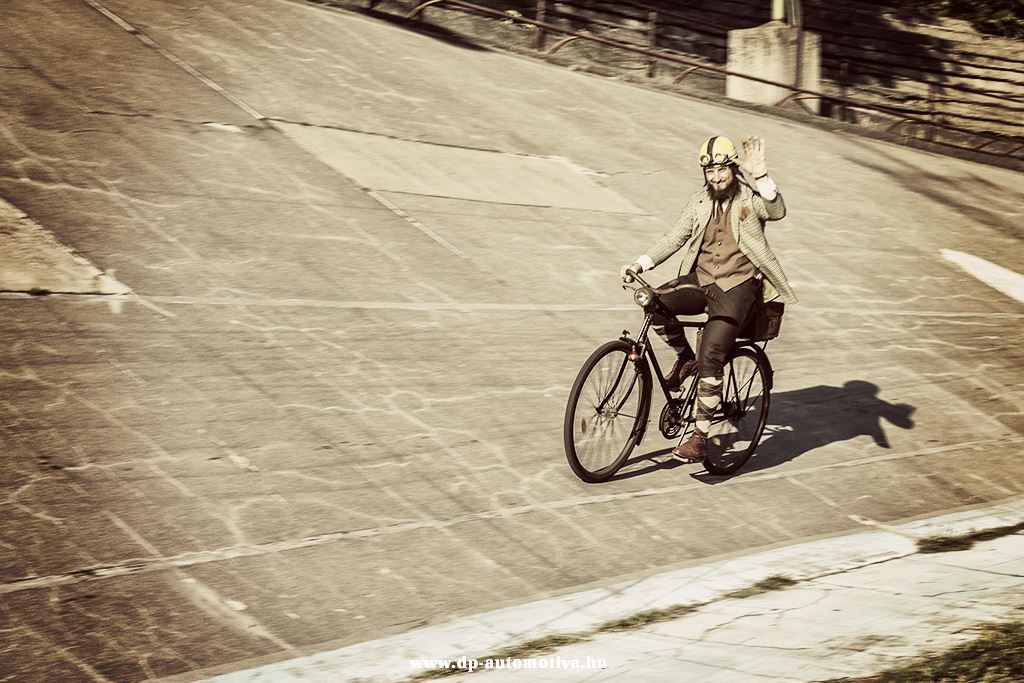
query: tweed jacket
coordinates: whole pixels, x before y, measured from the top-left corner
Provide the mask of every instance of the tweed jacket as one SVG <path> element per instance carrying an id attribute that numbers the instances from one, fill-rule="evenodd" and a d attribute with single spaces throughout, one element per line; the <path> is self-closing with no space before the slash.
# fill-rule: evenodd
<path id="1" fill-rule="evenodd" d="M 763 295 L 765 301 L 779 300 L 787 304 L 797 303 L 797 299 L 778 261 L 765 238 L 765 223 L 770 220 L 779 220 L 787 214 L 781 193 L 770 202 L 741 181 L 739 195 L 734 199 L 730 215 L 731 228 L 740 250 L 763 275 Z M 711 216 L 713 203 L 706 189 L 702 188 L 691 196 L 672 229 L 655 242 L 646 253 L 656 266 L 665 261 L 678 251 L 684 252 L 678 274 L 685 275 L 693 270 L 703 242 L 705 230 Z"/>

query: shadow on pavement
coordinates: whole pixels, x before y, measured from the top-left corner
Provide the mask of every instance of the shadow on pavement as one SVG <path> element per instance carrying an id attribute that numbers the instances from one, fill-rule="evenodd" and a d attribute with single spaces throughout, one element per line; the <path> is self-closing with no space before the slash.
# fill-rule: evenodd
<path id="1" fill-rule="evenodd" d="M 890 178 L 901 187 L 917 194 L 930 203 L 951 207 L 973 221 L 999 231 L 1014 239 L 1024 239 L 1024 233 L 1019 226 L 1019 221 L 1013 220 L 1007 212 L 1001 209 L 996 201 L 1006 196 L 1006 189 L 973 174 L 969 174 L 969 179 L 959 178 L 952 186 L 947 176 L 929 171 L 926 166 L 913 164 L 885 150 L 879 150 L 877 156 L 882 159 L 874 163 L 860 159 L 847 157 L 848 161 Z"/>
<path id="2" fill-rule="evenodd" d="M 913 414 L 916 407 L 906 404 L 892 404 L 878 397 L 879 386 L 866 381 L 852 380 L 840 387 L 821 385 L 772 395 L 767 428 L 758 447 L 750 461 L 733 476 L 741 476 L 780 465 L 818 448 L 864 435 L 871 436 L 877 446 L 887 449 L 891 447 L 883 426 L 884 422 L 903 429 L 914 428 Z M 630 456 L 619 474 L 611 481 L 624 480 L 684 465 L 670 457 L 671 446 Z M 705 483 L 713 484 L 729 478 L 711 475 L 702 471 L 690 476 Z M 653 423 L 650 428 L 658 429 Z"/>
<path id="3" fill-rule="evenodd" d="M 839 387 L 823 385 L 772 395 L 766 431 L 752 459 L 741 469 L 739 474 L 748 473 L 770 468 L 792 460 L 808 452 L 830 444 L 849 440 L 864 435 L 871 436 L 877 446 L 887 449 L 891 447 L 882 422 L 904 429 L 914 428 L 912 416 L 916 407 L 906 404 L 892 404 L 878 397 L 879 387 L 871 382 L 852 380 Z"/>
<path id="4" fill-rule="evenodd" d="M 675 444 L 657 450 L 644 452 L 638 455 L 634 454 L 627 459 L 619 473 L 612 477 L 609 481 L 619 481 L 641 476 L 660 470 L 669 470 L 686 464 L 671 457 L 670 453 Z M 656 433 L 657 435 L 657 425 L 651 425 Z M 646 438 L 651 438 L 652 435 L 649 430 Z M 658 434 L 655 438 L 662 438 Z"/>

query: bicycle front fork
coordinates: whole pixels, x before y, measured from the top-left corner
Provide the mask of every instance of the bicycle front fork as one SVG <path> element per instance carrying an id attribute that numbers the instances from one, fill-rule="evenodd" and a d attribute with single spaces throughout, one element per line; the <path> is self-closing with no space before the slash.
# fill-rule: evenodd
<path id="1" fill-rule="evenodd" d="M 630 345 L 629 361 L 635 362 L 644 362 L 645 355 L 649 359 L 666 401 L 672 400 L 671 394 L 665 385 L 664 375 L 653 349 L 648 342 L 649 332 L 653 323 L 653 317 L 648 313 L 635 340 L 629 337 L 629 330 L 624 330 L 620 339 Z"/>

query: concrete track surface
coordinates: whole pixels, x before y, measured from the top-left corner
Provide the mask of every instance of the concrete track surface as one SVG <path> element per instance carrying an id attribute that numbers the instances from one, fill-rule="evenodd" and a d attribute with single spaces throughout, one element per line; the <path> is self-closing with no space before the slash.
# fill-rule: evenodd
<path id="1" fill-rule="evenodd" d="M 1019 174 L 603 80 L 293 1 L 7 0 L 0 60 L 0 197 L 134 294 L 0 297 L 0 675 L 18 681 L 126 680 L 236 669 L 405 631 L 418 625 L 734 553 L 1007 499 L 1023 493 L 1022 303 L 973 277 L 964 268 L 985 261 L 1019 272 L 1024 185 Z M 768 437 L 741 475 L 723 481 L 666 460 L 671 443 L 652 433 L 619 479 L 585 486 L 570 473 L 561 450 L 561 412 L 576 371 L 594 346 L 640 324 L 640 314 L 617 284 L 617 271 L 665 230 L 700 179 L 694 152 L 703 137 L 761 134 L 791 213 L 769 235 L 802 301 L 788 311 L 782 337 L 768 347 L 777 372 Z"/>

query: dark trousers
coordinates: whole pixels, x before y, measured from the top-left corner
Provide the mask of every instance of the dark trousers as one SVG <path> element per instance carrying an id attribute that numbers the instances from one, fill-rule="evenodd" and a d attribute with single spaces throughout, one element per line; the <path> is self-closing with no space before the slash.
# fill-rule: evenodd
<path id="1" fill-rule="evenodd" d="M 761 282 L 754 277 L 724 292 L 717 284 L 703 286 L 698 290 L 686 289 L 661 296 L 660 300 L 673 315 L 696 315 L 707 312 L 708 321 L 698 341 L 697 357 L 700 377 L 722 378 L 725 360 L 761 291 Z M 689 356 L 692 352 L 684 334 L 685 329 L 676 319 L 655 316 L 655 329 L 678 354 Z M 671 281 L 661 287 L 667 287 L 683 283 L 698 285 L 696 272 Z"/>

